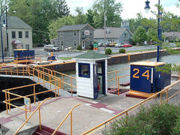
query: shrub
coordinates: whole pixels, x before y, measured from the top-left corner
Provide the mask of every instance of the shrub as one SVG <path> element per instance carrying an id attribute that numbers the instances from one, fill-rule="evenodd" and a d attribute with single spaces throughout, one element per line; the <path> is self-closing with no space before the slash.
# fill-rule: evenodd
<path id="1" fill-rule="evenodd" d="M 180 135 L 180 116 L 179 116 L 176 122 L 176 125 L 174 129 L 173 130 L 173 135 Z"/>
<path id="2" fill-rule="evenodd" d="M 77 50 L 82 50 L 82 46 L 80 45 L 78 45 L 77 48 Z"/>
<path id="3" fill-rule="evenodd" d="M 124 49 L 119 49 L 119 53 L 126 53 L 126 50 Z"/>
<path id="4" fill-rule="evenodd" d="M 107 55 L 111 55 L 112 54 L 112 50 L 109 48 L 108 47 L 105 51 L 106 56 Z"/>
<path id="5" fill-rule="evenodd" d="M 112 135 L 172 135 L 179 135 L 180 131 L 180 111 L 179 107 L 173 105 L 165 104 L 160 105 L 154 104 L 156 105 L 153 105 L 149 108 L 142 108 L 136 115 L 117 121 L 116 122 L 112 124 L 111 129 L 105 134 Z"/>

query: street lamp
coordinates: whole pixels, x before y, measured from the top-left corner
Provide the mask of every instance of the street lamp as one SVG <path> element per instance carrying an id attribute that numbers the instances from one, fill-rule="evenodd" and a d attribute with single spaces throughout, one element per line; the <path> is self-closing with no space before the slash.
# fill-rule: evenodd
<path id="1" fill-rule="evenodd" d="M 157 20 L 158 18 L 157 22 L 158 20 L 158 38 L 161 42 L 162 40 L 162 30 L 160 24 L 161 19 L 160 16 L 161 18 L 160 5 L 160 0 L 158 0 L 158 15 Z M 150 1 L 148 0 L 146 1 L 145 2 L 145 8 L 143 8 L 147 11 L 151 10 L 150 9 L 150 5 L 149 7 Z M 160 50 L 159 52 L 160 47 L 158 44 L 157 49 L 157 62 L 159 62 L 159 56 Z"/>

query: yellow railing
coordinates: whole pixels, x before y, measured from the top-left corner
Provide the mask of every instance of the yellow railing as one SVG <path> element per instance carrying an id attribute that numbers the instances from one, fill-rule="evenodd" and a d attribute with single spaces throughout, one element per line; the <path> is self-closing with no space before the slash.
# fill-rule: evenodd
<path id="1" fill-rule="evenodd" d="M 17 129 L 14 135 L 17 135 L 19 132 L 31 118 L 39 109 L 39 126 L 41 131 L 41 122 L 42 124 L 41 119 L 41 115 L 40 108 L 46 101 L 51 99 L 52 98 L 47 98 L 41 102 L 38 106 L 31 114 L 28 118 L 29 119 L 26 119 L 24 123 Z"/>
<path id="2" fill-rule="evenodd" d="M 55 134 L 63 124 L 67 119 L 69 116 L 69 114 L 71 118 L 69 119 L 71 119 L 71 123 L 70 127 L 71 131 L 71 135 L 72 135 L 73 126 L 71 125 L 73 125 L 72 122 L 73 121 L 72 117 L 72 113 L 75 108 L 81 105 L 79 104 L 78 104 L 74 106 L 65 117 L 63 120 L 58 126 L 52 134 L 52 135 L 56 135 Z"/>
<path id="3" fill-rule="evenodd" d="M 63 89 L 67 89 L 69 88 L 65 88 L 65 85 L 70 88 L 71 93 L 72 95 L 73 90 L 76 89 L 76 84 L 74 84 L 73 85 L 73 81 L 75 83 L 76 81 L 76 77 L 73 77 L 69 75 L 63 73 L 53 70 L 40 66 L 36 66 L 36 70 L 37 69 L 41 71 L 45 72 L 54 76 L 61 79 L 61 88 Z"/>
<path id="4" fill-rule="evenodd" d="M 120 80 L 123 79 L 124 79 L 130 76 L 129 74 L 121 75 L 120 76 L 121 72 L 129 70 L 129 68 L 127 69 L 128 68 L 125 69 L 117 70 L 109 72 L 108 73 L 108 81 L 107 79 L 108 83 L 108 88 L 116 88 L 118 91 L 118 96 L 120 93 Z"/>
<path id="5" fill-rule="evenodd" d="M 169 88 L 171 88 L 177 84 L 180 83 L 180 80 L 177 81 L 166 87 L 162 90 L 154 94 L 150 97 L 133 106 L 122 112 L 113 117 L 98 125 L 87 131 L 83 133 L 82 134 L 82 135 L 86 135 L 89 134 L 87 135 L 94 133 L 98 130 L 102 129 L 101 128 L 105 127 L 110 124 L 114 121 L 118 119 L 122 116 L 124 115 L 128 116 L 129 113 L 134 110 L 137 109 L 146 103 L 150 100 L 156 98 L 159 94 L 160 96 L 160 104 L 162 104 L 162 96 L 165 92 L 166 96 L 166 102 L 167 104 L 169 100 L 175 96 L 180 93 L 179 91 L 174 94 L 170 97 L 168 99 L 168 91 L 172 90 Z"/>
<path id="6" fill-rule="evenodd" d="M 42 62 L 42 61 L 41 57 L 29 56 L 25 56 L 27 57 L 20 58 L 16 57 L 18 58 L 14 58 L 14 63 L 17 63 L 15 64 L 20 63 L 26 63 L 24 64 L 33 63 Z"/>

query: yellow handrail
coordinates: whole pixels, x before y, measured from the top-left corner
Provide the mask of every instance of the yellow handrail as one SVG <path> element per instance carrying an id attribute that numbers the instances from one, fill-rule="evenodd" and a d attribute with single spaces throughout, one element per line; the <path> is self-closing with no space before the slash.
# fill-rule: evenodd
<path id="1" fill-rule="evenodd" d="M 38 109 L 40 113 L 40 108 L 42 104 L 43 104 L 48 100 L 52 99 L 51 98 L 47 98 L 41 102 L 38 106 L 31 114 L 27 120 L 25 120 L 25 121 L 16 131 L 14 135 L 17 135 L 18 133 L 25 125 L 29 120 L 35 113 Z M 39 124 L 41 130 L 41 115 L 39 112 Z"/>
<path id="2" fill-rule="evenodd" d="M 82 135 L 92 134 L 94 132 L 100 128 L 102 128 L 106 125 L 110 124 L 110 122 L 116 119 L 117 118 L 118 118 L 124 114 L 128 115 L 128 112 L 138 108 L 139 107 L 151 99 L 157 97 L 160 93 L 160 95 L 166 92 L 167 94 L 168 89 L 169 89 L 178 83 L 180 83 L 180 80 L 177 81 L 170 85 L 166 87 L 162 90 L 154 94 L 148 98 L 144 100 L 139 103 L 138 103 L 135 105 L 122 112 L 111 118 L 100 124 L 95 127 L 94 127 L 87 131 L 81 134 Z M 168 99 L 166 95 L 166 102 L 168 102 Z M 178 94 L 177 92 L 176 94 Z M 163 99 L 159 99 L 161 100 Z M 163 101 L 159 101 L 161 102 Z"/>
<path id="3" fill-rule="evenodd" d="M 58 126 L 52 134 L 52 135 L 56 135 L 55 134 L 57 131 L 62 125 L 68 117 L 70 114 L 71 116 L 71 135 L 72 135 L 72 111 L 77 107 L 81 105 L 79 104 L 78 104 L 74 106 L 65 117 L 63 120 Z"/>

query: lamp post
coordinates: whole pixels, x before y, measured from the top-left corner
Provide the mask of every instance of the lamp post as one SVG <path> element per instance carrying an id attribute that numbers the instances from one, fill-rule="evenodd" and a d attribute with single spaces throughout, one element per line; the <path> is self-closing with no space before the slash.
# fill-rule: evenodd
<path id="1" fill-rule="evenodd" d="M 2 26 L 3 28 L 3 22 L 5 21 L 2 21 L 2 10 L 3 12 L 2 7 L 2 2 L 1 5 L 1 9 L 0 20 L 0 24 L 1 38 L 1 42 L 2 56 L 2 61 L 4 64 L 4 53 L 3 40 L 3 31 Z"/>
<path id="2" fill-rule="evenodd" d="M 157 19 L 158 23 L 158 32 L 157 30 L 158 34 L 158 38 L 161 42 L 162 40 L 162 30 L 160 24 L 161 19 L 160 16 L 161 18 L 160 5 L 160 0 L 158 0 L 158 15 Z M 148 0 L 146 1 L 145 2 L 145 8 L 143 8 L 147 11 L 151 10 L 150 9 L 150 5 L 149 7 L 150 1 Z M 157 62 L 159 62 L 160 46 L 158 44 L 157 49 Z"/>

